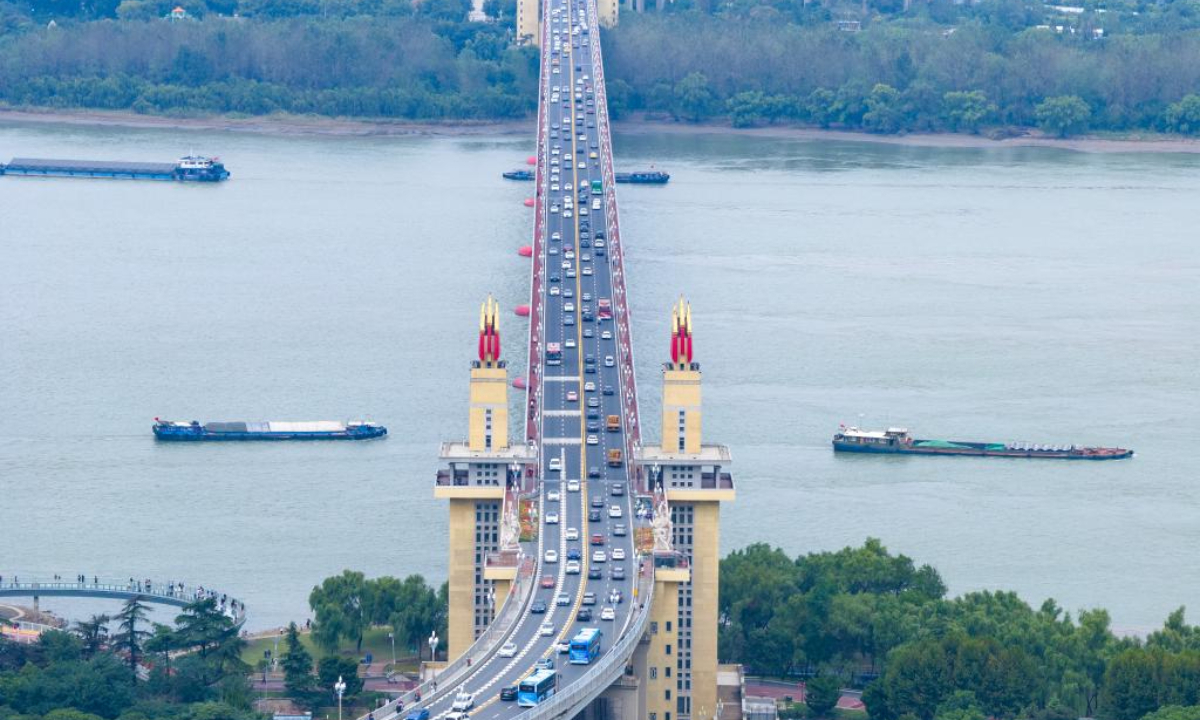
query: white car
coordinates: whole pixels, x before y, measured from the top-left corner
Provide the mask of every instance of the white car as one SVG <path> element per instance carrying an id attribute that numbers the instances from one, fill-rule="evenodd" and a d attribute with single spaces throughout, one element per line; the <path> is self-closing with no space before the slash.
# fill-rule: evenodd
<path id="1" fill-rule="evenodd" d="M 569 653 L 570 647 L 570 642 L 565 640 L 556 644 L 556 649 L 559 654 L 565 654 Z"/>
<path id="2" fill-rule="evenodd" d="M 555 183 L 552 183 L 550 187 L 551 191 L 559 191 L 559 185 Z"/>
<path id="3" fill-rule="evenodd" d="M 568 219 L 573 217 L 573 212 L 569 209 L 562 211 L 562 217 Z"/>
<path id="4" fill-rule="evenodd" d="M 558 513 L 554 512 L 548 512 L 545 516 L 545 522 L 547 525 L 552 524 L 559 524 L 559 517 Z"/>
<path id="5" fill-rule="evenodd" d="M 577 347 L 576 341 L 572 338 L 568 338 L 564 343 L 564 347 L 569 348 L 567 349 L 572 349 Z"/>
<path id="6" fill-rule="evenodd" d="M 601 550 L 597 550 L 593 552 L 592 562 L 597 563 L 603 563 L 607 561 L 607 556 L 605 551 Z"/>
<path id="7" fill-rule="evenodd" d="M 555 457 L 550 459 L 549 466 L 549 471 L 562 471 L 562 459 L 559 457 Z"/>
<path id="8" fill-rule="evenodd" d="M 597 211 L 601 209 L 601 199 L 594 199 L 592 202 L 592 209 Z M 556 188 L 552 188 L 552 190 Z"/>
<path id="9" fill-rule="evenodd" d="M 556 231 L 552 233 L 551 238 L 552 241 L 561 241 L 561 233 Z"/>
<path id="10" fill-rule="evenodd" d="M 518 648 L 514 642 L 508 641 L 498 651 L 499 656 L 505 658 L 510 658 L 515 656 Z"/>
<path id="11" fill-rule="evenodd" d="M 568 249 L 563 253 L 563 257 L 568 260 L 572 260 L 575 258 L 575 254 L 573 250 Z"/>
<path id="12" fill-rule="evenodd" d="M 618 547 L 612 549 L 612 559 L 615 561 L 620 561 L 626 559 L 625 549 Z"/>
<path id="13" fill-rule="evenodd" d="M 472 708 L 474 704 L 474 698 L 472 694 L 460 689 L 454 698 L 451 708 L 454 711 L 464 712 Z"/>
<path id="14" fill-rule="evenodd" d="M 622 512 L 622 508 L 618 505 L 612 505 L 609 510 L 609 518 L 621 518 L 623 513 Z"/>
<path id="15" fill-rule="evenodd" d="M 546 551 L 544 557 L 546 563 L 558 563 L 558 554 L 556 550 L 551 549 Z"/>
<path id="16" fill-rule="evenodd" d="M 598 436 L 593 434 L 587 436 L 586 441 L 586 445 L 598 445 Z"/>
<path id="17" fill-rule="evenodd" d="M 611 340 L 613 336 L 612 335 L 611 331 L 606 330 L 602 332 L 600 336 L 602 340 Z M 557 285 L 551 289 L 557 289 Z"/>
<path id="18" fill-rule="evenodd" d="M 560 495 L 559 491 L 552 490 L 547 493 L 547 502 L 556 502 L 560 501 Z"/>
<path id="19" fill-rule="evenodd" d="M 601 610 L 600 617 L 601 621 L 615 621 L 615 612 L 614 608 L 610 606 L 606 606 Z"/>
<path id="20" fill-rule="evenodd" d="M 568 492 L 580 492 L 580 481 L 576 479 L 572 479 L 567 481 L 567 488 Z M 569 535 L 571 534 L 568 530 L 568 540 L 572 539 Z M 576 530 L 576 538 L 573 538 L 578 540 L 578 533 Z"/>
<path id="21" fill-rule="evenodd" d="M 572 183 L 565 183 L 567 184 L 563 185 L 563 190 L 568 192 L 573 190 L 573 186 Z"/>
<path id="22" fill-rule="evenodd" d="M 585 265 L 582 270 L 582 274 L 585 276 L 593 276 L 593 270 L 590 265 Z M 574 272 L 573 270 L 568 272 Z"/>
<path id="23" fill-rule="evenodd" d="M 575 541 L 579 540 L 580 536 L 578 528 L 570 527 L 566 529 L 565 539 L 568 541 Z M 574 482 L 578 485 L 578 481 L 571 481 Z"/>
<path id="24" fill-rule="evenodd" d="M 606 355 L 604 361 L 605 367 L 614 367 L 615 363 L 614 357 L 610 355 Z"/>
<path id="25" fill-rule="evenodd" d="M 563 307 L 563 311 L 567 313 L 574 312 L 575 310 L 575 306 L 573 302 L 566 302 Z M 564 269 L 570 267 L 570 263 L 564 262 Z"/>
<path id="26" fill-rule="evenodd" d="M 550 212 L 555 213 L 559 212 L 560 208 L 558 204 L 556 203 L 551 205 Z"/>
<path id="27" fill-rule="evenodd" d="M 584 388 L 585 392 L 595 392 L 596 388 L 595 383 L 591 381 L 585 382 Z"/>
<path id="28" fill-rule="evenodd" d="M 561 291 L 558 285 L 551 285 L 549 292 L 550 296 L 558 296 Z"/>
<path id="29" fill-rule="evenodd" d="M 566 593 L 558 593 L 555 598 L 555 606 L 565 606 L 570 605 L 571 600 L 570 596 Z"/>
<path id="30" fill-rule="evenodd" d="M 547 621 L 542 623 L 539 627 L 539 635 L 544 636 L 550 636 L 554 634 L 555 628 L 551 622 Z"/>
<path id="31" fill-rule="evenodd" d="M 567 560 L 567 575 L 579 575 L 579 560 Z"/>

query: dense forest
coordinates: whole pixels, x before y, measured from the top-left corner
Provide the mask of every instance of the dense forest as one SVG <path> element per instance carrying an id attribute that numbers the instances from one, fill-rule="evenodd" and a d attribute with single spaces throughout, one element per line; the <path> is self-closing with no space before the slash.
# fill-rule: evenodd
<path id="1" fill-rule="evenodd" d="M 1084 610 L 1074 617 L 1049 599 L 1035 609 L 1009 592 L 973 592 L 949 600 L 939 574 L 928 566 L 916 567 L 908 557 L 890 554 L 878 541 L 870 540 L 862 547 L 789 558 L 783 551 L 759 544 L 730 554 L 721 564 L 719 652 L 723 661 L 745 663 L 751 670 L 769 675 L 830 678 L 838 685 L 865 688 L 863 699 L 872 720 L 971 720 L 996 719 L 1065 720 L 1082 717 L 1104 720 L 1138 720 L 1156 711 L 1151 720 L 1200 718 L 1200 629 L 1185 623 L 1183 609 L 1171 614 L 1163 628 L 1142 639 L 1115 636 L 1106 610 Z"/>
<path id="2" fill-rule="evenodd" d="M 623 12 L 619 27 L 603 32 L 612 112 L 617 116 L 635 112 L 688 122 L 721 121 L 740 127 L 783 122 L 891 133 L 938 131 L 1002 134 L 1033 125 L 1061 136 L 1092 130 L 1200 133 L 1200 0 L 1090 0 L 1078 7 L 1044 5 L 1034 0 L 721 0 L 674 0 L 660 12 Z M 0 102 L 13 106 L 100 108 L 164 114 L 285 113 L 419 120 L 491 120 L 529 117 L 536 107 L 537 49 L 513 47 L 511 27 L 516 0 L 486 0 L 487 22 L 467 22 L 468 0 L 0 0 Z M 186 20 L 165 19 L 177 4 L 187 12 Z"/>

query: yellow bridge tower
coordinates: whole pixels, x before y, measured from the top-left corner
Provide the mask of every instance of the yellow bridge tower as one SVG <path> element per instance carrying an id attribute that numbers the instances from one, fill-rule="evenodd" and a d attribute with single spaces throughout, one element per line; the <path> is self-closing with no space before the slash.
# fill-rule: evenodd
<path id="1" fill-rule="evenodd" d="M 648 720 L 711 720 L 717 714 L 717 641 L 720 502 L 736 499 L 730 468 L 732 463 L 728 446 L 703 443 L 700 364 L 694 360 L 691 306 L 681 297 L 672 311 L 671 359 L 663 365 L 662 438 L 660 446 L 639 448 L 636 459 L 651 488 L 665 497 L 669 507 L 673 551 L 683 559 L 691 573 L 659 572 L 655 576 L 671 582 L 666 587 L 677 587 L 677 597 L 666 598 L 656 595 L 654 613 L 658 630 L 676 649 L 662 654 L 672 665 L 650 673 L 647 703 Z"/>
<path id="2" fill-rule="evenodd" d="M 453 658 L 464 652 L 490 623 L 507 592 L 507 585 L 484 577 L 487 558 L 499 552 L 501 515 L 507 487 L 520 483 L 527 466 L 535 462 L 535 455 L 525 445 L 511 446 L 509 440 L 508 374 L 505 362 L 500 359 L 499 306 L 490 295 L 480 309 L 478 360 L 471 362 L 468 434 L 466 442 L 443 442 L 439 456 L 444 468 L 437 473 L 435 497 L 449 499 L 449 586 L 448 657 Z"/>

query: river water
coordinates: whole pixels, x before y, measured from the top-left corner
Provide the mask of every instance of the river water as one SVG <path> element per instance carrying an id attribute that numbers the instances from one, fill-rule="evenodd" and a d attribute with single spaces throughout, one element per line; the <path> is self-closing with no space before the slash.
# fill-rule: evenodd
<path id="1" fill-rule="evenodd" d="M 738 500 L 724 510 L 722 545 L 728 551 L 761 540 L 798 553 L 860 544 L 868 535 L 941 571 L 953 594 L 983 588 L 1013 589 L 1035 605 L 1050 596 L 1069 610 L 1104 605 L 1122 630 L 1144 631 L 1200 594 L 1200 569 L 1191 557 L 1200 541 L 1200 461 L 1192 443 L 1200 424 L 1200 251 L 1194 227 L 1200 156 L 1077 153 L 1048 149 L 932 149 L 861 143 L 639 133 L 615 137 L 618 166 L 668 168 L 670 185 L 620 188 L 643 414 L 648 429 L 657 430 L 659 363 L 666 356 L 670 305 L 681 291 L 693 302 L 697 356 L 705 372 L 705 435 L 733 446 Z M 526 136 L 355 138 L 0 125 L 0 155 L 165 160 L 191 150 L 222 155 L 235 177 L 216 187 L 147 182 L 0 179 L 0 574 L 177 578 L 227 590 L 247 601 L 255 629 L 306 616 L 311 586 L 344 568 L 445 579 L 445 505 L 431 497 L 438 442 L 465 434 L 467 378 L 480 300 L 493 292 L 507 310 L 528 298 L 527 262 L 515 250 L 529 240 L 528 185 L 499 179 L 531 151 Z M 834 456 L 827 442 L 840 424 L 905 425 L 922 437 L 1123 445 L 1139 451 L 1131 462 L 1095 463 Z M 374 443 L 163 445 L 151 440 L 154 416 L 182 419 L 377 419 L 390 427 L 389 439 Z M 524 322 L 507 313 L 502 330 L 509 362 L 523 368 Z"/>

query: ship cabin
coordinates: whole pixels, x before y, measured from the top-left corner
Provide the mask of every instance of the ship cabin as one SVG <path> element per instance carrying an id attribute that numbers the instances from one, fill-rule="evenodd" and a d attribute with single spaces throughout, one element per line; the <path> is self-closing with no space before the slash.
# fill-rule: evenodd
<path id="1" fill-rule="evenodd" d="M 889 428 L 885 431 L 865 431 L 855 427 L 844 428 L 835 436 L 835 440 L 842 443 L 868 446 L 899 447 L 911 445 L 912 439 L 907 429 L 903 428 Z"/>

